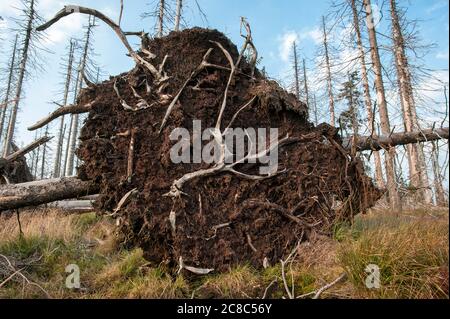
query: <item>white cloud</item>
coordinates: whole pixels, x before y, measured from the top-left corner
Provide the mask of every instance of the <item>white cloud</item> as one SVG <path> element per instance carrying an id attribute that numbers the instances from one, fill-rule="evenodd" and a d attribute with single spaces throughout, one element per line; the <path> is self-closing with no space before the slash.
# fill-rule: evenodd
<path id="1" fill-rule="evenodd" d="M 443 100 L 443 90 L 444 86 L 448 86 L 449 82 L 449 70 L 439 70 L 431 73 L 431 76 L 426 79 L 421 83 L 419 84 L 418 89 L 418 93 L 424 97 L 426 102 L 433 101 L 433 102 Z"/>
<path id="2" fill-rule="evenodd" d="M 82 28 L 83 24 L 83 16 L 79 14 L 72 14 L 59 21 L 51 27 L 52 28 L 47 29 L 47 44 L 51 45 L 66 41 L 72 36 L 78 36 L 79 32 Z"/>
<path id="3" fill-rule="evenodd" d="M 439 59 L 449 61 L 449 51 L 447 48 L 447 51 L 443 51 L 439 52 L 436 54 L 436 58 Z"/>
<path id="4" fill-rule="evenodd" d="M 295 41 L 299 47 L 303 42 L 312 41 L 316 45 L 322 44 L 323 38 L 322 32 L 319 27 L 313 27 L 311 28 L 305 28 L 299 31 L 292 30 L 288 30 L 278 37 L 279 44 L 279 56 L 284 62 L 288 62 L 291 55 L 293 42 Z"/>
<path id="5" fill-rule="evenodd" d="M 0 15 L 5 16 L 13 15 L 17 14 L 17 10 L 14 8 L 19 8 L 21 4 L 20 1 L 21 0 L 11 0 L 5 1 L 7 0 L 3 0 L 1 1 L 0 2 Z"/>
<path id="6" fill-rule="evenodd" d="M 288 62 L 289 60 L 290 55 L 291 57 L 293 44 L 295 41 L 298 45 L 299 39 L 299 35 L 294 31 L 288 31 L 283 34 L 283 35 L 279 37 L 280 46 L 279 47 L 279 55 L 283 62 Z"/>
<path id="7" fill-rule="evenodd" d="M 322 31 L 317 27 L 315 27 L 311 29 L 304 29 L 301 31 L 299 36 L 301 40 L 309 40 L 313 41 L 314 44 L 319 44 L 323 42 L 323 35 Z"/>
<path id="8" fill-rule="evenodd" d="M 1 21 L 0 19 L 0 29 L 7 29 L 8 25 L 8 21 L 6 19 L 2 19 Z"/>
<path id="9" fill-rule="evenodd" d="M 435 12 L 448 6 L 448 0 L 443 0 L 445 1 L 440 1 L 435 3 L 426 10 L 426 12 L 427 14 L 431 14 Z"/>
<path id="10" fill-rule="evenodd" d="M 79 14 L 73 14 L 55 23 L 51 28 L 50 27 L 47 31 L 46 45 L 53 45 L 67 40 L 68 38 L 81 30 L 83 25 L 84 17 Z M 66 3 L 64 0 L 40 0 L 37 7 L 37 11 L 43 18 L 45 20 L 52 18 L 56 12 L 63 8 Z M 5 16 L 18 17 L 19 11 L 15 8 L 22 8 L 21 0 L 7 0 L 9 1 L 0 0 L 0 15 Z M 0 28 L 7 22 L 0 21 Z"/>

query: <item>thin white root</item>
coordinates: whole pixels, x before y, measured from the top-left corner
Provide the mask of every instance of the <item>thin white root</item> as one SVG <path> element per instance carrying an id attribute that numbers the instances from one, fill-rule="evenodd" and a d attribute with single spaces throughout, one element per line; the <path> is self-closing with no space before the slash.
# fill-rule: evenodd
<path id="1" fill-rule="evenodd" d="M 347 276 L 346 273 L 343 273 L 336 279 L 332 282 L 320 288 L 315 294 L 312 298 L 313 299 L 318 299 L 323 292 L 328 289 L 329 289 L 343 280 L 346 279 Z"/>
<path id="2" fill-rule="evenodd" d="M 115 216 L 122 208 L 124 206 L 129 203 L 130 200 L 132 195 L 134 195 L 138 193 L 137 188 L 134 188 L 128 192 L 122 197 L 113 213 L 109 214 L 109 216 Z"/>
<path id="3" fill-rule="evenodd" d="M 281 266 L 282 278 L 285 290 L 289 298 L 290 299 L 294 299 L 294 292 L 292 288 L 292 291 L 290 290 L 287 281 L 285 271 L 285 267 L 289 262 L 293 263 L 292 262 L 297 254 L 299 246 L 300 246 L 300 240 L 295 247 L 286 259 L 287 260 L 280 260 Z M 291 282 L 292 287 L 294 287 L 294 282 Z"/>
<path id="4" fill-rule="evenodd" d="M 172 110 L 188 83 L 204 69 L 207 63 L 208 65 L 207 60 L 211 53 L 213 49 L 211 48 L 207 50 L 207 51 L 203 57 L 202 61 L 198 67 L 193 71 L 180 89 L 168 107 L 160 127 L 159 132 L 160 134 L 166 123 L 172 111 Z"/>
<path id="5" fill-rule="evenodd" d="M 179 273 L 184 269 L 185 269 L 195 274 L 200 275 L 205 275 L 210 273 L 214 271 L 214 269 L 204 268 L 199 268 L 185 265 L 183 259 L 181 255 L 179 258 L 179 266 L 178 273 Z"/>

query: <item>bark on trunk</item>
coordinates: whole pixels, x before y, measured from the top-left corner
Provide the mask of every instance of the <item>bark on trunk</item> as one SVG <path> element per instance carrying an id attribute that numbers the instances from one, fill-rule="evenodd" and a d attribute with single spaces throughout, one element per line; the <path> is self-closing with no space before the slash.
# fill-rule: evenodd
<path id="1" fill-rule="evenodd" d="M 0 130 L 0 143 L 2 139 L 5 121 L 6 114 L 8 109 L 8 105 L 10 101 L 11 88 L 12 84 L 14 69 L 15 62 L 16 58 L 17 45 L 18 39 L 18 35 L 16 35 L 10 64 L 9 69 L 8 80 L 3 104 L 1 108 Z"/>
<path id="2" fill-rule="evenodd" d="M 60 176 L 61 164 L 62 151 L 64 135 L 63 133 L 64 127 L 64 114 L 60 120 L 59 130 L 58 134 L 57 147 L 55 156 L 54 165 L 53 177 L 57 178 Z M 72 41 L 70 41 L 69 55 L 69 59 L 67 69 L 63 101 L 63 105 L 67 105 L 68 101 L 68 97 L 71 79 L 72 73 L 73 60 L 74 50 L 74 46 Z"/>
<path id="3" fill-rule="evenodd" d="M 329 57 L 328 43 L 326 27 L 325 21 L 325 17 L 322 17 L 323 27 L 323 36 L 325 55 L 326 70 L 327 78 L 327 83 L 329 99 L 330 121 L 331 126 L 335 127 L 335 119 L 334 100 L 332 83 L 331 74 L 330 58 Z"/>
<path id="4" fill-rule="evenodd" d="M 43 144 L 43 149 L 41 165 L 41 169 L 40 178 L 43 179 L 44 177 L 45 171 L 47 148 L 45 144 Z M 46 128 L 44 136 L 47 136 L 48 134 L 48 126 L 46 126 Z"/>
<path id="5" fill-rule="evenodd" d="M 29 51 L 30 42 L 31 38 L 31 34 L 33 30 L 33 23 L 35 16 L 34 4 L 34 0 L 31 0 L 29 10 L 30 10 L 28 18 L 26 34 L 25 33 L 24 45 L 22 51 L 22 58 L 20 66 L 19 75 L 16 91 L 15 101 L 12 110 L 11 116 L 9 120 L 8 131 L 5 139 L 4 148 L 4 157 L 8 156 L 10 150 L 10 146 L 14 136 L 16 120 L 17 114 L 22 93 L 23 82 L 24 82 Z"/>
<path id="6" fill-rule="evenodd" d="M 405 129 L 407 132 L 419 129 L 417 118 L 415 101 L 414 98 L 414 93 L 412 89 L 411 78 L 408 61 L 406 54 L 405 45 L 398 14 L 395 0 L 390 0 L 390 8 L 392 27 L 393 47 L 398 81 Z M 409 176 L 411 185 L 419 190 L 417 200 L 424 202 L 426 204 L 432 204 L 431 192 L 426 189 L 428 186 L 428 176 L 426 172 L 425 156 L 419 144 L 411 144 L 407 148 L 409 167 Z"/>
<path id="7" fill-rule="evenodd" d="M 163 35 L 163 28 L 164 18 L 165 4 L 165 0 L 160 0 L 159 10 L 158 19 L 158 28 L 157 35 L 158 37 L 162 37 Z"/>
<path id="8" fill-rule="evenodd" d="M 182 0 L 177 0 L 177 4 L 175 20 L 175 27 L 174 29 L 175 31 L 179 31 L 180 29 L 180 24 L 182 12 Z"/>
<path id="9" fill-rule="evenodd" d="M 447 200 L 443 185 L 443 181 L 439 162 L 439 151 L 437 145 L 437 144 L 434 140 L 432 143 L 432 165 L 434 177 L 435 200 L 437 206 L 444 207 L 448 206 L 448 200 Z"/>
<path id="10" fill-rule="evenodd" d="M 378 50 L 378 46 L 372 11 L 371 3 L 370 0 L 363 0 L 366 14 L 366 22 L 368 30 L 371 50 L 372 63 L 374 68 L 375 78 L 375 83 L 377 94 L 377 102 L 379 107 L 380 121 L 382 132 L 383 135 L 387 136 L 391 133 L 390 124 L 385 93 L 382 73 L 381 62 Z M 395 148 L 390 148 L 385 154 L 385 166 L 387 181 L 387 185 L 389 200 L 391 208 L 394 212 L 399 212 L 402 210 L 400 197 L 398 191 L 395 171 Z"/>
<path id="11" fill-rule="evenodd" d="M 14 209 L 29 206 L 35 206 L 51 202 L 83 196 L 98 193 L 98 189 L 90 182 L 82 181 L 74 177 L 68 177 L 70 178 L 51 179 L 18 184 L 6 185 L 0 185 L 0 211 Z"/>
<path id="12" fill-rule="evenodd" d="M 303 59 L 303 68 L 304 84 L 305 96 L 308 113 L 308 117 L 309 119 L 310 109 L 310 101 L 308 83 L 307 79 L 306 66 L 305 59 Z"/>
<path id="13" fill-rule="evenodd" d="M 297 99 L 301 98 L 300 97 L 300 91 L 299 74 L 297 50 L 296 43 L 294 40 L 293 44 L 293 48 L 294 64 L 294 76 L 295 94 Z"/>
<path id="14" fill-rule="evenodd" d="M 360 28 L 358 11 L 356 5 L 355 0 L 351 0 L 351 4 L 353 16 L 353 23 L 356 36 L 357 45 L 360 57 L 361 70 L 363 89 L 364 93 L 364 97 L 370 134 L 372 135 L 375 134 L 375 118 L 374 118 L 372 101 L 370 92 L 370 88 L 366 63 L 365 51 L 363 46 L 361 32 Z M 385 183 L 383 175 L 380 152 L 374 151 L 375 178 L 377 186 L 381 188 L 385 188 Z"/>
<path id="15" fill-rule="evenodd" d="M 79 117 L 77 113 L 72 114 L 70 143 L 69 146 L 67 164 L 66 172 L 65 172 L 67 176 L 72 176 L 74 172 L 74 161 L 75 155 L 76 143 L 78 136 L 78 122 Z M 79 72 L 78 76 L 79 82 L 79 87 L 77 87 L 78 93 L 81 89 L 83 85 L 83 77 L 84 77 L 90 43 L 91 31 L 94 24 L 95 20 L 91 21 L 90 17 L 88 27 L 86 33 L 86 39 L 84 44 L 83 55 L 80 64 Z M 93 17 L 92 19 L 96 19 Z"/>
<path id="16" fill-rule="evenodd" d="M 361 136 L 356 139 L 356 151 L 374 150 L 372 151 L 392 148 L 396 146 L 407 145 L 428 141 L 432 141 L 449 138 L 449 128 L 443 128 L 441 129 L 431 129 L 419 131 L 396 133 L 388 135 L 376 136 Z M 346 150 L 351 150 L 353 137 L 351 137 L 344 139 L 343 146 Z"/>

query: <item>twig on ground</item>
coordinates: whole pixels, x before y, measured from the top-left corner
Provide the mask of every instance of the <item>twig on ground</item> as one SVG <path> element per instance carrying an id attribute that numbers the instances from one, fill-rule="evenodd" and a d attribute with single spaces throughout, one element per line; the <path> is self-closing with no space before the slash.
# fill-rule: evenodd
<path id="1" fill-rule="evenodd" d="M 340 282 L 345 279 L 346 279 L 347 276 L 346 273 L 343 273 L 336 279 L 332 282 L 320 288 L 315 294 L 312 298 L 313 299 L 318 299 L 323 292 L 328 289 L 332 287 Z"/>

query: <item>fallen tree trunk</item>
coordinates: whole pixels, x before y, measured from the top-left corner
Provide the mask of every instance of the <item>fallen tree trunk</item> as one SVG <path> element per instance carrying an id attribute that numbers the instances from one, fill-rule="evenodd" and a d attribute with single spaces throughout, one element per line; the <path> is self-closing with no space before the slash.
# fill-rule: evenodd
<path id="1" fill-rule="evenodd" d="M 28 206 L 35 206 L 61 200 L 79 197 L 98 193 L 98 188 L 93 184 L 91 182 L 83 181 L 75 177 L 66 177 L 68 178 L 51 179 L 24 183 L 7 185 L 0 185 L 0 211 L 15 209 Z"/>
<path id="2" fill-rule="evenodd" d="M 65 201 L 60 201 L 54 202 L 48 205 L 51 207 L 59 208 L 65 212 L 72 214 L 73 213 L 81 213 L 92 212 L 94 209 L 91 200 L 63 200 Z"/>
<path id="3" fill-rule="evenodd" d="M 50 141 L 53 137 L 44 136 L 29 144 L 23 148 L 11 154 L 4 158 L 0 158 L 0 170 L 4 168 L 7 164 L 14 161 L 32 151 L 41 145 Z"/>
<path id="4" fill-rule="evenodd" d="M 428 129 L 420 131 L 396 133 L 391 134 L 390 136 L 364 136 L 358 137 L 356 144 L 356 150 L 359 151 L 371 150 L 376 151 L 402 145 L 431 141 L 442 139 L 449 139 L 449 128 L 442 128 L 438 129 Z M 343 147 L 349 150 L 352 148 L 353 138 L 346 138 L 343 142 Z"/>
<path id="5" fill-rule="evenodd" d="M 29 206 L 35 206 L 47 203 L 97 194 L 99 190 L 98 187 L 89 182 L 82 181 L 75 177 L 69 177 L 67 178 L 53 179 L 10 185 L 0 185 L 0 211 L 4 210 L 13 209 Z M 449 129 L 446 128 L 431 130 L 424 130 L 420 132 L 396 133 L 388 137 L 384 136 L 369 136 L 359 137 L 356 144 L 356 151 L 373 150 L 379 150 L 385 148 L 408 144 L 449 138 Z M 344 139 L 343 147 L 349 151 L 352 147 L 352 138 Z"/>

